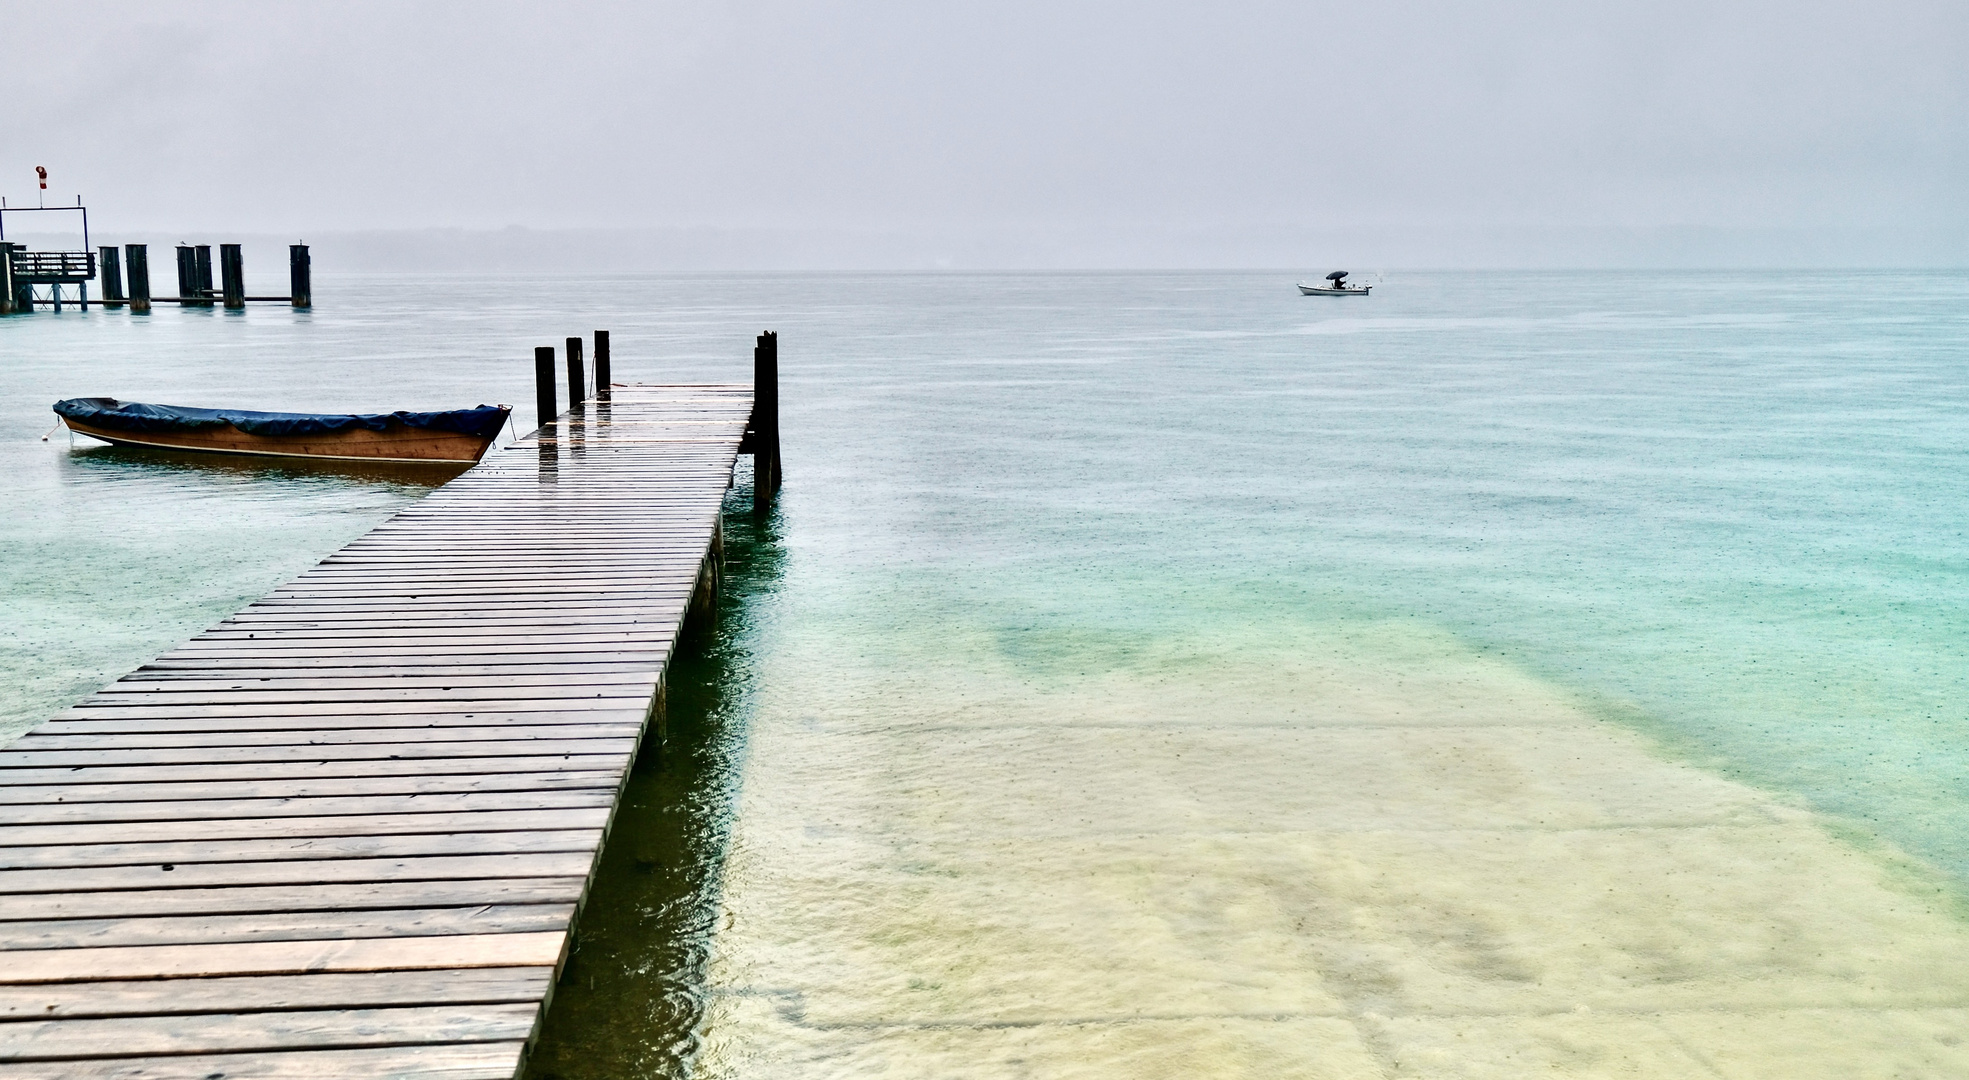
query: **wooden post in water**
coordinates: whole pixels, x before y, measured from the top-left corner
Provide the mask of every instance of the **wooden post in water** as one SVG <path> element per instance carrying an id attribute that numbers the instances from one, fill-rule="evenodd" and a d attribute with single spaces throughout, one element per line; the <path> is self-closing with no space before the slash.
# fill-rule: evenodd
<path id="1" fill-rule="evenodd" d="M 774 331 L 759 334 L 755 348 L 755 384 L 751 443 L 754 462 L 754 511 L 763 512 L 769 508 L 780 483 L 777 381 L 777 336 Z"/>
<path id="2" fill-rule="evenodd" d="M 125 248 L 129 279 L 129 300 L 132 313 L 149 313 L 151 309 L 151 295 L 147 263 L 147 244 L 128 244 Z"/>
<path id="3" fill-rule="evenodd" d="M 194 251 L 190 246 L 181 243 L 176 249 L 178 290 L 178 302 L 182 308 L 196 305 L 197 276 Z"/>
<path id="4" fill-rule="evenodd" d="M 245 310 L 245 294 L 241 245 L 235 244 L 224 244 L 220 246 L 221 258 L 221 277 L 224 308 L 231 310 Z"/>
<path id="5" fill-rule="evenodd" d="M 99 269 L 102 285 L 102 303 L 104 307 L 112 309 L 121 308 L 125 299 L 123 288 L 120 257 L 120 249 L 114 246 L 101 246 L 99 250 Z"/>
<path id="6" fill-rule="evenodd" d="M 296 308 L 311 308 L 311 262 L 308 245 L 303 244 L 290 245 L 291 305 Z"/>
<path id="7" fill-rule="evenodd" d="M 13 247 L 12 243 L 0 242 L 0 315 L 13 314 L 16 308 L 11 255 Z"/>
<path id="8" fill-rule="evenodd" d="M 195 283 L 199 300 L 198 307 L 212 307 L 211 299 L 215 293 L 210 245 L 199 245 L 194 248 L 195 254 Z"/>
<path id="9" fill-rule="evenodd" d="M 582 412 L 586 401 L 583 350 L 583 339 L 577 336 L 567 338 L 566 342 L 570 411 Z"/>
<path id="10" fill-rule="evenodd" d="M 539 428 L 543 428 L 555 422 L 559 412 L 556 406 L 556 393 L 554 363 L 554 349 L 550 347 L 536 347 L 535 354 L 536 395 Z"/>
<path id="11" fill-rule="evenodd" d="M 594 373 L 596 385 L 596 395 L 599 400 L 608 400 L 611 396 L 610 341 L 610 331 L 597 329 L 594 333 Z"/>

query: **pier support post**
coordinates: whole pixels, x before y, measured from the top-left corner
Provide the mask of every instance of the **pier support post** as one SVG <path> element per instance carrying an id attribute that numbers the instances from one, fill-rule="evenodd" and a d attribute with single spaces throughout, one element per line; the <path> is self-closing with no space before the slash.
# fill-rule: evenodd
<path id="1" fill-rule="evenodd" d="M 220 246 L 221 260 L 221 276 L 224 307 L 229 310 L 245 310 L 245 294 L 241 245 L 235 244 L 224 244 Z"/>
<path id="2" fill-rule="evenodd" d="M 583 349 L 583 339 L 577 336 L 567 338 L 566 342 L 570 411 L 579 412 L 584 411 L 584 404 L 586 400 Z"/>
<path id="3" fill-rule="evenodd" d="M 99 250 L 99 271 L 101 279 L 102 306 L 108 309 L 120 309 L 125 299 L 121 269 L 120 249 L 114 246 L 101 246 Z"/>
<path id="4" fill-rule="evenodd" d="M 191 246 L 180 243 L 176 249 L 178 292 L 178 302 L 181 307 L 196 306 L 197 285 L 196 256 Z"/>
<path id="5" fill-rule="evenodd" d="M 311 262 L 308 245 L 303 244 L 290 245 L 291 306 L 297 308 L 311 308 Z"/>
<path id="6" fill-rule="evenodd" d="M 539 427 L 543 428 L 555 422 L 557 416 L 554 362 L 554 349 L 550 347 L 537 347 L 535 352 L 536 399 Z"/>
<path id="7" fill-rule="evenodd" d="M 11 256 L 13 244 L 0 241 L 0 315 L 13 314 L 16 308 Z"/>
<path id="8" fill-rule="evenodd" d="M 594 333 L 594 374 L 596 385 L 596 395 L 599 400 L 608 400 L 611 396 L 610 341 L 610 331 L 597 329 Z"/>
<path id="9" fill-rule="evenodd" d="M 198 307 L 212 307 L 211 298 L 215 293 L 210 245 L 199 245 L 194 247 L 195 284 L 197 289 Z"/>
<path id="10" fill-rule="evenodd" d="M 147 244 L 128 244 L 125 249 L 129 278 L 129 300 L 132 313 L 149 313 L 151 309 L 151 294 L 147 262 Z"/>
<path id="11" fill-rule="evenodd" d="M 755 388 L 751 442 L 754 461 L 754 510 L 762 512 L 769 508 L 780 483 L 777 378 L 777 336 L 774 331 L 759 334 L 755 348 Z"/>

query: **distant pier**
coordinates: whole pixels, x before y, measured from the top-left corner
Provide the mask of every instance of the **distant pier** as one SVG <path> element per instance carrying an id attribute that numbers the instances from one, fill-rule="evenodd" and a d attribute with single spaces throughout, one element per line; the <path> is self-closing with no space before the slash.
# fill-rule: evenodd
<path id="1" fill-rule="evenodd" d="M 98 282 L 98 305 L 139 314 L 151 312 L 153 303 L 170 303 L 185 307 L 212 307 L 216 303 L 230 310 L 243 310 L 248 303 L 280 303 L 296 308 L 312 308 L 311 259 L 308 244 L 289 245 L 289 294 L 282 296 L 248 296 L 245 287 L 243 246 L 236 244 L 220 244 L 219 283 L 214 284 L 211 245 L 179 244 L 176 250 L 177 296 L 155 296 L 151 285 L 147 244 L 90 247 L 86 207 L 79 202 L 73 207 L 0 208 L 0 315 L 30 313 L 40 306 L 59 313 L 66 304 L 86 311 L 90 305 L 89 282 Z M 79 213 L 82 248 L 74 250 L 34 250 L 6 240 L 5 219 L 10 213 Z"/>
<path id="2" fill-rule="evenodd" d="M 0 1074 L 43 1077 L 434 1077 L 505 1080 L 519 1073 L 548 1002 L 633 759 L 663 729 L 665 670 L 687 620 L 711 613 L 721 570 L 721 510 L 741 451 L 755 454 L 767 503 L 776 484 L 776 337 L 760 337 L 753 385 L 611 385 L 605 335 L 597 340 L 595 389 L 568 409 L 282 587 L 0 750 Z"/>

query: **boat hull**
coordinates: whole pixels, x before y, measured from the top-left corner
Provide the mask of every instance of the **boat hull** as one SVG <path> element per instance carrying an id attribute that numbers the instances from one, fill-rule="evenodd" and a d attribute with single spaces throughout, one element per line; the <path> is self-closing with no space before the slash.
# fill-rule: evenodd
<path id="1" fill-rule="evenodd" d="M 480 460 L 497 437 L 395 425 L 381 431 L 360 428 L 328 433 L 276 436 L 251 434 L 228 425 L 191 431 L 137 432 L 101 428 L 64 416 L 62 421 L 75 433 L 121 446 L 246 456 L 350 461 L 447 464 L 473 464 Z"/>
<path id="2" fill-rule="evenodd" d="M 1373 286 L 1365 286 L 1354 288 L 1333 289 L 1299 284 L 1298 288 L 1303 295 L 1314 296 L 1367 296 Z"/>

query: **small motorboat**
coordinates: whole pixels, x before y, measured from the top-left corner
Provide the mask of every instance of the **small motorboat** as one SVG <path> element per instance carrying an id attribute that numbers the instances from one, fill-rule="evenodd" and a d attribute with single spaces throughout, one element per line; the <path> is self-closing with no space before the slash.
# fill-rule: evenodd
<path id="1" fill-rule="evenodd" d="M 1324 287 L 1299 283 L 1297 287 L 1303 295 L 1314 296 L 1367 296 L 1373 286 L 1350 286 L 1346 284 L 1347 271 L 1335 271 L 1325 276 L 1330 285 Z"/>
<path id="2" fill-rule="evenodd" d="M 319 414 L 195 408 L 127 402 L 101 397 L 66 399 L 52 407 L 71 431 L 117 445 L 224 454 L 354 461 L 471 464 L 480 460 L 507 422 L 511 407 L 503 405 L 437 412 L 396 412 L 380 414 Z"/>

